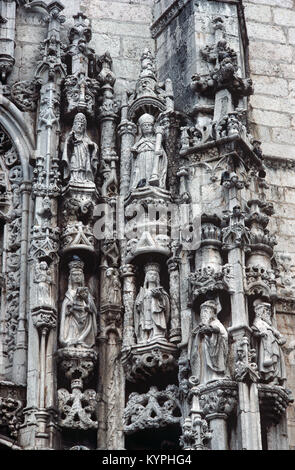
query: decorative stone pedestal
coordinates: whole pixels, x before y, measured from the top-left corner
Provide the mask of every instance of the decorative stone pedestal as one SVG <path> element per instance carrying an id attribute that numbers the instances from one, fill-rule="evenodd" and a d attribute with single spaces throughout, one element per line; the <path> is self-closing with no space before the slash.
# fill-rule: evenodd
<path id="1" fill-rule="evenodd" d="M 125 371 L 127 380 L 134 382 L 138 380 L 144 380 L 156 373 L 164 373 L 169 372 L 175 369 L 177 364 L 176 360 L 177 352 L 177 347 L 170 343 L 164 341 L 158 340 L 145 345 L 136 345 L 122 351 L 122 361 Z"/>

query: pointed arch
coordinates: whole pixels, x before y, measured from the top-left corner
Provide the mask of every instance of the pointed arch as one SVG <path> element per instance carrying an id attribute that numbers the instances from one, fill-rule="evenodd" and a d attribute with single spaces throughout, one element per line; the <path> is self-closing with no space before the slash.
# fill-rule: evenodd
<path id="1" fill-rule="evenodd" d="M 0 124 L 9 136 L 15 147 L 19 156 L 22 167 L 24 181 L 28 181 L 30 178 L 30 162 L 35 148 L 35 144 L 33 140 L 33 134 L 26 122 L 24 114 L 9 100 L 7 98 L 0 94 Z"/>
<path id="2" fill-rule="evenodd" d="M 27 339 L 26 335 L 27 307 L 27 259 L 28 255 L 30 207 L 32 168 L 30 164 L 34 154 L 34 132 L 27 123 L 25 114 L 18 109 L 12 102 L 0 94 L 0 126 L 11 142 L 18 158 L 18 164 L 9 169 L 9 179 L 13 178 L 15 195 L 15 208 L 12 196 L 12 207 L 19 216 L 6 219 L 6 231 L 7 235 L 5 245 L 7 256 L 5 263 L 5 273 L 11 273 L 10 282 L 6 282 L 4 299 L 1 303 L 1 322 L 6 325 L 6 346 L 9 353 L 8 364 L 2 359 L 2 369 L 0 373 L 15 383 L 25 385 L 26 381 L 26 361 Z"/>

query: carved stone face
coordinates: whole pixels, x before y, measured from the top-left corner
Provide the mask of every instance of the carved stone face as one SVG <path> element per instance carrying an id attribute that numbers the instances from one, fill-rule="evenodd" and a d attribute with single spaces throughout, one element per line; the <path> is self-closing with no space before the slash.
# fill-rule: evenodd
<path id="1" fill-rule="evenodd" d="M 271 318 L 272 314 L 271 309 L 271 305 L 267 303 L 263 303 L 255 307 L 255 314 L 268 324 L 271 325 L 272 323 Z"/>
<path id="2" fill-rule="evenodd" d="M 81 134 L 85 133 L 86 129 L 86 126 L 84 121 L 79 119 L 80 120 L 75 120 L 73 124 L 73 131 L 79 134 Z"/>
<path id="3" fill-rule="evenodd" d="M 146 282 L 150 282 L 159 284 L 160 280 L 159 277 L 159 273 L 156 271 L 151 271 L 153 270 L 146 272 Z"/>
<path id="4" fill-rule="evenodd" d="M 148 136 L 153 134 L 154 132 L 154 125 L 151 123 L 145 122 L 147 123 L 142 123 L 140 126 L 143 136 Z"/>
<path id="5" fill-rule="evenodd" d="M 48 266 L 47 267 L 47 263 L 44 261 L 42 261 L 39 266 L 41 270 L 46 271 Z"/>
<path id="6" fill-rule="evenodd" d="M 84 275 L 82 271 L 80 270 L 72 270 L 71 273 L 71 283 L 77 285 L 83 286 L 84 282 Z"/>
<path id="7" fill-rule="evenodd" d="M 263 306 L 262 313 L 262 317 L 266 323 L 270 324 L 271 326 L 271 308 L 270 304 L 264 304 Z"/>

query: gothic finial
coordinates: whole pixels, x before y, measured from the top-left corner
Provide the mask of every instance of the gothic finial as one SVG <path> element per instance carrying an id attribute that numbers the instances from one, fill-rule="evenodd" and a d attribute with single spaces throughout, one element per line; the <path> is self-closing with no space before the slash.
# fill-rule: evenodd
<path id="1" fill-rule="evenodd" d="M 155 59 L 150 49 L 146 48 L 143 53 L 141 57 L 141 67 L 140 78 L 150 77 L 156 80 L 156 74 Z"/>

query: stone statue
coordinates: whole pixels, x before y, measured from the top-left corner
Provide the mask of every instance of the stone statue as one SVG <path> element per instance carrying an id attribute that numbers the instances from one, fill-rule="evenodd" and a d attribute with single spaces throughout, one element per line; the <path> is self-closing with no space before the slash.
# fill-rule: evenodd
<path id="1" fill-rule="evenodd" d="M 108 303 L 121 306 L 122 299 L 121 292 L 121 284 L 118 271 L 116 268 L 107 268 L 105 274 L 105 296 L 107 303 Z"/>
<path id="2" fill-rule="evenodd" d="M 85 287 L 84 272 L 83 274 L 84 263 L 78 257 L 69 263 L 69 270 L 70 268 L 68 289 L 63 302 L 61 312 L 60 337 L 60 342 L 64 347 L 73 346 L 78 346 L 84 348 L 90 348 L 94 346 L 97 332 L 96 314 L 97 314 L 94 300 L 87 287 Z"/>
<path id="3" fill-rule="evenodd" d="M 252 328 L 254 335 L 258 337 L 260 340 L 258 348 L 258 368 L 261 375 L 261 378 L 267 382 L 271 382 L 278 385 L 282 385 L 286 379 L 286 375 L 285 364 L 283 354 L 281 347 L 286 341 L 279 331 L 272 326 L 272 317 L 271 304 L 264 302 L 256 302 L 254 304 L 255 317 Z"/>
<path id="4" fill-rule="evenodd" d="M 217 317 L 217 302 L 210 300 L 205 302 L 201 305 L 200 318 L 200 324 L 192 331 L 192 335 L 189 346 L 189 354 L 192 372 L 197 378 L 201 384 L 220 379 L 224 377 L 226 373 L 226 367 L 228 352 L 228 334 L 226 329 L 222 324 Z"/>
<path id="5" fill-rule="evenodd" d="M 36 290 L 36 306 L 51 306 L 52 304 L 51 288 L 52 282 L 50 269 L 46 261 L 36 262 L 34 276 L 34 283 L 37 283 Z"/>
<path id="6" fill-rule="evenodd" d="M 70 182 L 81 183 L 88 181 L 94 182 L 98 164 L 98 157 L 97 159 L 98 148 L 97 144 L 91 141 L 87 134 L 87 121 L 85 115 L 82 113 L 78 113 L 75 117 L 72 129 L 66 140 L 62 160 L 64 167 L 64 180 L 70 179 Z"/>
<path id="7" fill-rule="evenodd" d="M 140 290 L 135 302 L 134 313 L 135 334 L 137 339 L 137 344 L 145 344 L 158 339 L 166 340 L 167 330 L 170 314 L 170 303 L 168 294 L 160 285 L 160 266 L 156 263 L 150 263 L 145 266 L 145 276 L 144 285 Z"/>
<path id="8" fill-rule="evenodd" d="M 153 186 L 157 186 L 165 189 L 166 185 L 167 167 L 167 156 L 162 144 L 162 128 L 158 127 L 155 133 L 154 128 L 154 117 L 149 114 L 143 114 L 138 120 L 142 135 L 136 144 L 131 149 L 133 156 L 131 180 L 130 189 L 133 189 L 150 185 Z"/>

